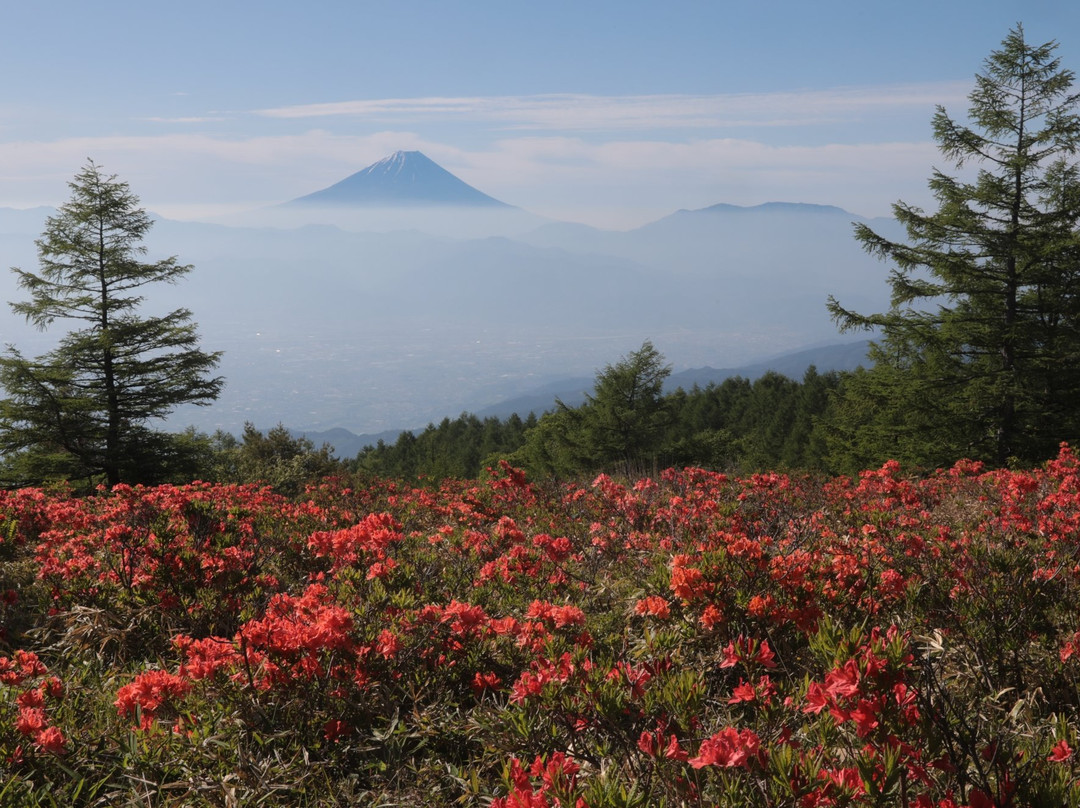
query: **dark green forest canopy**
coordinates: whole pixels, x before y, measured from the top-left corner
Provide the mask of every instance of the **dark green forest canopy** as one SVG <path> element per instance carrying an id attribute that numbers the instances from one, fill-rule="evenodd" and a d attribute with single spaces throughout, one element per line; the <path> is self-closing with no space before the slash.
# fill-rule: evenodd
<path id="1" fill-rule="evenodd" d="M 628 441 L 628 447 L 639 454 L 632 461 L 643 469 L 690 465 L 726 470 L 758 471 L 774 467 L 824 469 L 826 446 L 814 427 L 841 381 L 840 373 L 819 374 L 812 367 L 800 382 L 772 372 L 752 381 L 740 376 L 689 390 L 680 389 L 655 399 L 655 411 L 664 413 L 661 429 L 648 422 L 647 442 Z M 579 408 L 564 407 L 539 417 L 480 418 L 469 413 L 431 425 L 419 432 L 403 432 L 395 442 L 366 447 L 351 464 L 355 470 L 374 475 L 410 479 L 474 478 L 503 458 L 540 478 L 551 476 L 567 478 L 603 470 L 626 470 L 621 454 L 607 461 L 586 459 L 601 450 L 587 444 L 588 438 L 566 424 L 568 417 L 588 419 L 587 404 Z M 572 446 L 560 441 L 577 441 Z"/>

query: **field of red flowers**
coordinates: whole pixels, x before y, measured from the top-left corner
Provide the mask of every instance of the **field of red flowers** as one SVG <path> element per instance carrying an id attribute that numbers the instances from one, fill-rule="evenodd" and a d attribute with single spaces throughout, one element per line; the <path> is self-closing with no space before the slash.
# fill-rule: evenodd
<path id="1" fill-rule="evenodd" d="M 374 481 L 350 489 L 331 481 L 292 501 L 251 486 L 122 487 L 80 500 L 60 492 L 21 490 L 0 495 L 0 805 L 469 805 L 517 808 L 540 806 L 903 806 L 907 808 L 1080 805 L 1080 463 L 1066 446 L 1055 460 L 1029 471 L 984 471 L 974 462 L 911 478 L 892 463 L 854 479 L 813 479 L 771 474 L 739 479 L 689 468 L 631 482 L 601 476 L 588 485 L 536 486 L 505 464 L 482 483 L 449 483 L 434 491 Z"/>

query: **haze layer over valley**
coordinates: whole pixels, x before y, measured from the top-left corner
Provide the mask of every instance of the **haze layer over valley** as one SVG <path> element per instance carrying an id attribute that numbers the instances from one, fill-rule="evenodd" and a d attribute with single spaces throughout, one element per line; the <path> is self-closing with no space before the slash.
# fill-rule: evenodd
<path id="1" fill-rule="evenodd" d="M 854 214 L 829 206 L 776 203 L 747 208 L 721 204 L 699 210 L 682 210 L 632 231 L 609 231 L 545 220 L 474 190 L 418 152 L 399 152 L 319 193 L 219 223 L 158 221 L 147 240 L 151 257 L 174 255 L 195 267 L 182 284 L 153 294 L 148 307 L 186 306 L 192 310 L 206 349 L 226 351 L 219 370 L 228 383 L 215 405 L 178 410 L 169 426 L 238 432 L 246 421 L 310 431 L 342 427 L 361 434 L 413 427 L 465 411 L 478 411 L 564 378 L 586 376 L 650 339 L 677 370 L 701 366 L 732 367 L 840 339 L 824 308 L 829 293 L 860 311 L 887 308 L 886 268 L 862 252 L 852 236 Z M 5 266 L 36 267 L 34 244 L 49 210 L 16 211 L 0 210 L 0 256 Z M 9 313 L 3 320 L 2 339 L 30 355 L 48 346 L 58 333 L 37 334 Z M 21 298 L 11 273 L 3 272 L 0 285 L 5 301 Z M 894 223 L 877 219 L 874 229 L 893 233 Z"/>

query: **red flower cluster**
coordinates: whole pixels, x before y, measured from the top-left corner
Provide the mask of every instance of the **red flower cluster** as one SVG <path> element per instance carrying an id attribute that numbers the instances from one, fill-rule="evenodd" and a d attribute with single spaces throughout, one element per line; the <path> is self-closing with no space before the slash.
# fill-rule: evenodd
<path id="1" fill-rule="evenodd" d="M 689 765 L 696 769 L 708 766 L 716 766 L 729 768 L 736 767 L 748 768 L 753 764 L 762 762 L 762 754 L 760 738 L 750 729 L 738 730 L 731 727 L 727 727 L 704 741 L 700 745 L 697 756 L 689 759 Z"/>
<path id="2" fill-rule="evenodd" d="M 136 676 L 135 680 L 119 689 L 115 705 L 120 715 L 125 716 L 134 715 L 138 717 L 140 729 L 149 730 L 154 726 L 158 712 L 165 708 L 176 708 L 179 702 L 191 690 L 191 684 L 186 678 L 163 671 L 148 671 Z"/>
<path id="3" fill-rule="evenodd" d="M 64 696 L 64 686 L 57 677 L 48 675 L 48 670 L 35 653 L 18 649 L 12 657 L 0 657 L 0 684 L 19 690 L 15 699 L 17 714 L 14 725 L 18 733 L 31 739 L 36 750 L 51 754 L 63 754 L 67 749 L 67 742 L 63 733 L 58 727 L 50 724 L 47 712 L 48 704 L 59 702 Z M 20 747 L 18 758 L 22 755 Z"/>

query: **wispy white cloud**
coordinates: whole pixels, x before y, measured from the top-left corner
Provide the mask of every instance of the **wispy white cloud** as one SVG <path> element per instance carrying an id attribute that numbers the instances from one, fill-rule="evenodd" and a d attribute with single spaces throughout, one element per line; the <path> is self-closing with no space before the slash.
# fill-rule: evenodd
<path id="1" fill-rule="evenodd" d="M 47 141 L 0 141 L 0 205 L 19 207 L 58 203 L 67 197 L 67 183 L 89 157 L 128 182 L 149 206 L 164 201 L 214 205 L 276 202 L 315 190 L 398 149 L 421 149 L 429 144 L 410 132 L 384 131 L 365 136 L 341 135 L 317 129 L 301 133 L 274 136 L 218 137 L 202 133 L 182 133 L 69 138 Z"/>
<path id="2" fill-rule="evenodd" d="M 470 184 L 505 201 L 547 215 L 609 226 L 631 226 L 679 208 L 702 207 L 719 202 L 750 204 L 778 200 L 835 204 L 865 215 L 884 215 L 897 198 L 924 205 L 927 198 L 925 183 L 938 154 L 932 142 L 777 146 L 746 139 L 723 138 L 674 141 L 642 138 L 593 141 L 567 135 L 506 137 L 467 149 L 405 130 L 386 130 L 367 135 L 346 135 L 318 129 L 291 135 L 226 138 L 196 133 L 68 139 L 46 142 L 0 142 L 0 205 L 21 207 L 62 202 L 67 196 L 67 183 L 89 156 L 129 183 L 147 207 L 162 214 L 192 217 L 280 202 L 322 188 L 399 149 L 419 149 Z"/>
<path id="3" fill-rule="evenodd" d="M 178 124 L 196 123 L 219 122 L 225 120 L 225 118 L 213 116 L 168 117 L 163 117 L 154 116 L 140 119 L 142 120 L 155 123 Z"/>
<path id="4" fill-rule="evenodd" d="M 572 94 L 478 97 L 437 97 L 359 100 L 291 106 L 257 110 L 257 115 L 282 119 L 349 117 L 391 122 L 422 121 L 429 120 L 483 122 L 510 129 L 582 131 L 672 129 L 762 126 L 786 127 L 836 122 L 867 113 L 962 102 L 970 86 L 964 82 L 933 83 L 874 87 L 842 87 L 833 89 L 759 94 L 603 96 Z"/>
<path id="5" fill-rule="evenodd" d="M 901 199 L 920 206 L 932 203 L 925 183 L 940 156 L 932 142 L 906 143 L 829 144 L 820 146 L 775 146 L 749 140 L 714 139 L 675 143 L 650 140 L 612 141 L 596 144 L 575 138 L 537 138 L 503 139 L 487 152 L 460 155 L 458 173 L 488 193 L 550 216 L 564 215 L 604 225 L 617 226 L 621 220 L 640 223 L 675 209 L 704 207 L 719 202 L 748 205 L 772 201 L 796 201 L 838 205 L 854 213 L 870 216 L 888 215 L 892 203 Z M 528 200 L 516 201 L 516 189 L 527 188 Z"/>

